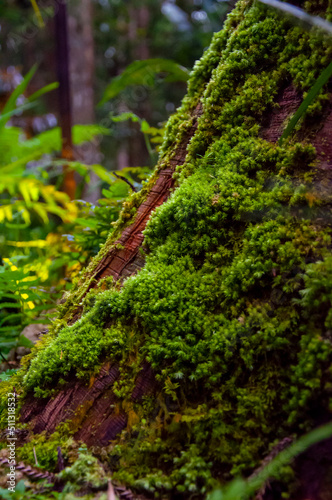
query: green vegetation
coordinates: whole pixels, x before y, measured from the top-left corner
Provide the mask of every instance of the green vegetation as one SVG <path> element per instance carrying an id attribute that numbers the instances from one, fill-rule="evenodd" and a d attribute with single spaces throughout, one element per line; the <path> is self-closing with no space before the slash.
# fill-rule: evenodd
<path id="1" fill-rule="evenodd" d="M 25 109 L 43 94 L 52 90 L 56 87 L 53 83 L 34 93 L 24 104 L 17 106 L 17 99 L 27 87 L 36 71 L 34 66 L 10 96 L 0 116 L 0 150 L 2 154 L 0 161 L 0 227 L 1 231 L 0 242 L 0 299 L 1 303 L 0 320 L 0 347 L 2 356 L 6 356 L 13 347 L 31 347 L 31 342 L 20 334 L 25 326 L 34 322 L 49 325 L 51 317 L 44 312 L 53 309 L 64 290 L 70 290 L 74 278 L 92 256 L 96 255 L 112 229 L 111 223 L 117 220 L 123 201 L 131 190 L 129 183 L 138 190 L 151 171 L 148 167 L 129 167 L 122 170 L 120 177 L 109 172 L 101 165 L 88 166 L 78 162 L 69 162 L 69 166 L 83 177 L 77 193 L 78 199 L 92 172 L 98 176 L 104 188 L 102 192 L 104 197 L 95 205 L 78 200 L 73 202 L 61 189 L 63 179 L 62 168 L 64 161 L 56 158 L 57 152 L 61 150 L 61 131 L 59 126 L 28 139 L 23 129 L 7 124 L 11 116 Z M 93 140 L 99 135 L 109 135 L 110 131 L 98 125 L 75 125 L 73 129 L 73 143 L 77 146 Z M 146 125 L 145 133 L 154 135 L 157 143 L 159 131 Z M 149 141 L 151 155 L 155 153 Z"/>
<path id="2" fill-rule="evenodd" d="M 196 65 L 190 78 L 188 94 L 178 112 L 169 120 L 155 176 L 169 161 L 173 152 L 193 123 L 192 113 L 200 101 L 203 108 L 196 132 L 190 143 L 185 164 L 176 170 L 176 188 L 168 200 L 155 210 L 144 232 L 145 267 L 120 286 L 107 282 L 108 289 L 90 293 L 83 301 L 84 315 L 70 327 L 66 325 L 66 318 L 77 305 L 87 284 L 83 278 L 75 287 L 52 330 L 33 350 L 17 377 L 22 392 L 44 397 L 60 390 L 70 374 L 87 380 L 98 371 L 105 359 L 118 360 L 123 376 L 113 389 L 121 407 L 126 408 L 142 361 L 147 360 L 154 370 L 158 384 L 158 399 L 132 404 L 137 423 L 130 425 L 112 442 L 103 458 L 112 468 L 114 478 L 157 497 L 176 495 L 188 499 L 188 492 L 199 497 L 236 476 L 250 474 L 267 452 L 281 439 L 290 435 L 298 437 L 317 424 L 314 413 L 327 416 L 331 410 L 332 364 L 331 336 L 332 320 L 332 281 L 331 228 L 325 221 L 331 217 L 331 194 L 319 189 L 316 182 L 316 152 L 309 140 L 300 141 L 295 131 L 279 145 L 262 139 L 264 116 L 274 108 L 277 95 L 291 82 L 299 92 L 308 91 L 329 62 L 332 50 L 331 42 L 317 33 L 308 33 L 247 0 L 241 0 L 229 16 L 224 30 L 215 36 L 211 46 Z M 120 230 L 134 219 L 136 207 L 148 192 L 151 182 L 127 201 L 101 254 L 105 253 Z M 298 124 L 310 130 L 306 119 L 310 116 L 313 123 L 322 115 L 326 96 L 324 88 Z M 292 470 L 283 467 L 278 476 L 284 498 L 292 492 Z M 243 482 L 231 483 L 239 496 L 247 493 Z M 73 465 L 68 477 L 77 472 L 78 465 Z M 231 498 L 229 492 L 224 496 L 214 494 L 213 498 Z"/>
<path id="3" fill-rule="evenodd" d="M 122 91 L 133 85 L 143 85 L 153 87 L 155 82 L 156 75 L 163 73 L 167 73 L 166 81 L 188 81 L 188 70 L 171 60 L 164 59 L 158 58 L 160 59 L 150 59 L 138 61 L 135 61 L 128 66 L 122 74 L 114 78 L 106 89 L 102 100 L 100 104 L 102 104 L 108 100 L 112 99 Z"/>

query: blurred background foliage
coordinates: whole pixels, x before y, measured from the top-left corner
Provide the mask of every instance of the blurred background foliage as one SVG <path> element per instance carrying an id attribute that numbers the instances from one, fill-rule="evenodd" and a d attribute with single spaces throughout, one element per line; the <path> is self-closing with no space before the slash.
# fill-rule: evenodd
<path id="1" fill-rule="evenodd" d="M 56 49 L 57 29 L 54 21 L 58 0 L 37 0 L 38 13 L 30 0 L 1 0 L 0 5 L 0 252 L 0 347 L 3 370 L 10 374 L 18 362 L 7 354 L 14 348 L 31 346 L 31 341 L 21 334 L 24 327 L 33 323 L 49 323 L 57 303 L 90 258 L 98 252 L 118 216 L 123 201 L 131 190 L 139 191 L 156 162 L 166 120 L 179 104 L 186 91 L 186 82 L 191 68 L 210 42 L 213 32 L 221 29 L 231 2 L 216 0 L 70 0 L 67 4 L 69 47 L 69 72 L 71 89 L 73 156 L 69 163 L 61 154 L 61 108 L 57 79 L 58 56 Z M 74 200 L 64 191 L 64 163 L 67 170 L 74 170 L 76 188 Z"/>

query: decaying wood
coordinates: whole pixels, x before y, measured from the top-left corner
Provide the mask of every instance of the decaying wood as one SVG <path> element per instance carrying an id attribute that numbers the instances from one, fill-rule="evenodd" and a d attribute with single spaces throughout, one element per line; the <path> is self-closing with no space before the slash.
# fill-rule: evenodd
<path id="1" fill-rule="evenodd" d="M 46 479 L 48 483 L 56 483 L 57 489 L 60 490 L 65 486 L 65 482 L 58 477 L 58 475 L 47 471 L 43 471 L 35 467 L 28 466 L 22 462 L 21 462 L 16 466 L 16 470 L 20 472 L 30 479 L 36 481 Z M 119 498 L 121 500 L 144 500 L 145 497 L 141 495 L 137 495 L 127 488 L 121 485 L 108 481 L 107 485 L 108 491 L 108 498 L 111 499 Z M 0 467 L 6 467 L 8 464 L 8 458 L 0 458 Z M 88 490 L 92 489 L 96 490 L 89 484 L 84 488 Z M 99 489 L 103 489 L 102 487 Z"/>
<path id="2" fill-rule="evenodd" d="M 58 456 L 57 463 L 57 467 L 59 472 L 61 472 L 64 468 L 64 459 L 61 451 L 61 447 L 59 445 L 57 448 L 57 458 Z"/>
<path id="3" fill-rule="evenodd" d="M 119 377 L 119 368 L 116 364 L 111 366 L 107 362 L 100 371 L 91 386 L 86 386 L 80 380 L 69 384 L 57 395 L 53 398 L 43 399 L 38 399 L 31 397 L 27 399 L 21 411 L 21 422 L 31 422 L 33 432 L 38 433 L 45 431 L 52 433 L 59 423 L 69 419 L 74 421 L 79 428 L 75 435 L 75 439 L 84 441 L 89 446 L 106 446 L 120 432 L 127 426 L 128 419 L 126 413 L 119 407 L 118 400 L 114 394 L 112 386 Z M 149 365 L 145 363 L 137 377 L 135 385 L 131 398 L 133 402 L 139 402 L 144 395 L 152 392 L 156 385 L 154 374 Z"/>
<path id="4" fill-rule="evenodd" d="M 88 445 L 105 446 L 120 432 L 126 427 L 128 419 L 126 413 L 119 408 L 111 385 L 119 378 L 119 367 L 115 364 L 111 366 L 107 363 L 101 370 L 90 388 L 78 380 L 67 385 L 55 398 L 37 399 L 32 396 L 27 398 L 21 412 L 21 422 L 31 422 L 33 432 L 39 433 L 45 430 L 51 434 L 59 423 L 69 419 L 73 420 L 81 427 L 75 435 L 75 439 L 82 440 Z M 102 278 L 112 276 L 116 280 L 125 278 L 133 274 L 144 265 L 144 258 L 140 255 L 139 250 L 143 240 L 143 232 L 153 210 L 166 201 L 174 184 L 173 176 L 176 166 L 184 164 L 188 145 L 197 128 L 197 120 L 203 111 L 200 103 L 195 109 L 193 115 L 193 123 L 174 153 L 166 168 L 161 171 L 147 198 L 138 209 L 135 219 L 132 225 L 126 228 L 119 239 L 115 242 L 108 254 L 102 259 L 94 271 L 93 277 L 95 283 Z M 137 378 L 134 390 L 131 397 L 133 401 L 139 401 L 142 396 L 152 391 L 156 384 L 154 375 L 149 365 L 145 362 Z M 79 308 L 70 322 L 75 322 L 83 311 Z"/>
<path id="5" fill-rule="evenodd" d="M 16 466 L 16 470 L 18 470 L 31 479 L 38 480 L 42 479 L 46 479 L 50 483 L 54 481 L 55 476 L 54 474 L 47 471 L 41 471 L 41 470 L 34 467 L 28 466 L 27 466 L 22 462 L 21 462 L 17 465 Z M 0 466 L 5 466 L 9 463 L 7 458 L 3 458 L 1 459 L 0 460 Z"/>
<path id="6" fill-rule="evenodd" d="M 160 171 L 159 175 L 146 200 L 142 203 L 138 209 L 134 222 L 123 231 L 120 238 L 115 242 L 109 252 L 103 257 L 94 270 L 92 276 L 92 282 L 86 293 L 97 284 L 100 279 L 111 276 L 113 277 L 115 281 L 124 279 L 134 274 L 144 266 L 144 258 L 139 251 L 143 241 L 143 232 L 153 211 L 167 200 L 174 185 L 173 175 L 176 167 L 182 165 L 185 161 L 187 153 L 187 147 L 197 128 L 197 119 L 202 113 L 202 106 L 199 102 L 193 113 L 193 123 L 189 130 L 185 134 L 181 143 L 176 149 L 172 157 L 167 164 L 166 168 Z M 82 312 L 82 308 L 78 308 L 69 323 L 72 324 L 79 318 Z"/>
<path id="7" fill-rule="evenodd" d="M 74 421 L 79 429 L 75 435 L 76 439 L 84 441 L 87 445 L 102 446 L 109 444 L 112 439 L 127 426 L 128 420 L 126 411 L 122 409 L 113 391 L 113 383 L 120 378 L 119 367 L 115 364 L 106 363 L 90 386 L 79 380 L 75 379 L 67 384 L 54 398 L 38 399 L 30 395 L 26 400 L 21 411 L 21 422 L 29 422 L 33 431 L 37 433 L 44 431 L 53 432 L 58 424 L 69 419 Z M 144 265 L 144 260 L 139 251 L 143 238 L 143 232 L 153 210 L 167 200 L 174 184 L 172 177 L 176 166 L 184 163 L 188 145 L 197 128 L 198 117 L 202 114 L 202 106 L 198 105 L 193 113 L 194 119 L 192 125 L 175 151 L 172 158 L 161 172 L 147 198 L 138 209 L 134 222 L 124 230 L 121 236 L 94 269 L 93 276 L 96 284 L 102 277 L 111 276 L 116 280 L 122 280 L 133 274 Z M 261 136 L 272 142 L 276 142 L 282 133 L 284 120 L 298 107 L 300 97 L 290 85 L 282 91 L 276 99 L 278 105 L 272 112 L 271 116 L 263 119 Z M 324 118 L 319 125 L 320 129 L 314 131 L 312 144 L 317 148 L 318 161 L 317 172 L 327 171 L 332 174 L 332 147 L 329 139 L 332 129 L 332 118 L 331 109 L 327 109 Z M 137 377 L 131 400 L 137 402 L 143 395 L 155 393 L 156 384 L 153 372 L 146 362 Z M 82 312 L 78 308 L 71 322 L 76 321 Z"/>

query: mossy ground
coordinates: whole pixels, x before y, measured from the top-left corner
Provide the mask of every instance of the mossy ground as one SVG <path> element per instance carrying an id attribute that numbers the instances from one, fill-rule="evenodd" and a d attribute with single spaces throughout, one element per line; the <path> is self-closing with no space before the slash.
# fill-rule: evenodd
<path id="1" fill-rule="evenodd" d="M 331 58 L 331 45 L 319 34 L 312 34 L 247 0 L 241 0 L 229 16 L 224 30 L 215 36 L 210 48 L 195 66 L 183 106 L 168 124 L 160 166 L 167 161 L 167 157 L 190 120 L 190 112 L 201 99 L 204 110 L 190 145 L 185 165 L 176 171 L 177 187 L 170 199 L 154 212 L 145 231 L 146 265 L 137 275 L 128 279 L 120 290 L 115 287 L 87 297 L 84 316 L 72 326 L 65 326 L 44 339 L 26 364 L 22 388 L 39 396 L 48 395 L 53 387 L 58 391 L 69 373 L 89 379 L 106 358 L 119 360 L 126 375 L 114 390 L 124 405 L 131 392 L 134 376 L 143 360 L 148 360 L 155 371 L 161 390 L 157 400 L 148 397 L 131 411 L 136 415 L 131 426 L 107 450 L 106 457 L 117 479 L 155 494 L 203 494 L 219 480 L 226 481 L 233 475 L 250 473 L 275 442 L 289 434 L 300 434 L 315 425 L 317 415 L 331 412 L 332 374 L 331 330 L 332 272 L 330 212 L 331 202 L 313 181 L 317 156 L 309 141 L 296 142 L 296 137 L 280 146 L 263 140 L 259 135 L 264 114 L 271 112 L 278 92 L 291 82 L 301 91 L 307 91 Z M 308 112 L 317 120 L 326 97 L 323 92 Z"/>

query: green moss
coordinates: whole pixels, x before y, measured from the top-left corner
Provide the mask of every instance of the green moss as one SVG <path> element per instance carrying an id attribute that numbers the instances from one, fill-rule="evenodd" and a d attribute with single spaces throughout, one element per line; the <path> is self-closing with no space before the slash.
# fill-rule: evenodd
<path id="1" fill-rule="evenodd" d="M 73 375 L 90 378 L 107 358 L 119 361 L 122 376 L 115 388 L 119 403 L 132 417 L 127 429 L 111 446 L 109 460 L 116 477 L 135 487 L 157 494 L 203 494 L 213 487 L 215 479 L 228 480 L 232 475 L 249 473 L 276 440 L 292 433 L 299 433 L 313 425 L 312 406 L 323 412 L 331 411 L 332 363 L 330 332 L 331 326 L 331 229 L 322 222 L 322 214 L 330 216 L 331 195 L 317 188 L 315 181 L 315 150 L 308 142 L 298 142 L 295 135 L 281 147 L 262 138 L 261 131 L 265 116 L 274 108 L 277 95 L 291 82 L 301 91 L 306 91 L 326 64 L 331 47 L 321 36 L 305 33 L 276 14 L 241 0 L 229 16 L 223 31 L 215 36 L 211 46 L 194 68 L 186 97 L 180 110 L 169 121 L 160 161 L 154 175 L 168 162 L 186 130 L 192 126 L 192 112 L 200 100 L 204 110 L 190 144 L 185 164 L 176 170 L 177 188 L 166 202 L 154 211 L 144 232 L 146 264 L 140 272 L 126 280 L 122 287 L 110 282 L 88 295 L 83 303 L 85 314 L 72 326 L 59 325 L 36 348 L 26 365 L 23 387 L 39 396 L 48 395 L 60 380 Z M 155 372 L 160 390 L 157 399 L 134 408 L 129 396 L 143 359 L 148 360 Z M 91 267 L 88 274 L 114 242 L 121 229 L 132 220 L 132 212 L 146 196 L 152 185 L 152 179 L 142 193 L 131 198 L 125 206 L 115 232 Z M 79 286 L 62 311 L 63 322 L 72 308 L 80 304 L 87 283 Z M 320 107 L 310 111 L 319 115 Z"/>
<path id="2" fill-rule="evenodd" d="M 30 440 L 16 451 L 18 451 L 17 456 L 19 461 L 35 465 L 35 453 L 37 458 L 39 468 L 49 471 L 55 470 L 58 458 L 58 447 L 61 447 L 61 452 L 65 460 L 72 462 L 76 460 L 78 456 L 78 445 L 71 436 L 70 426 L 66 423 L 63 423 L 58 426 L 56 430 L 52 435 L 48 435 L 44 432 L 38 435 L 32 436 Z"/>
<path id="3" fill-rule="evenodd" d="M 100 488 L 107 485 L 107 479 L 104 470 L 96 458 L 88 452 L 86 448 L 82 447 L 80 450 L 77 460 L 70 466 L 66 467 L 59 475 L 59 479 L 65 482 L 66 486 L 66 492 L 76 490 L 80 487 L 88 485 L 96 488 Z"/>
<path id="4" fill-rule="evenodd" d="M 54 384 L 56 373 L 58 381 L 75 372 L 78 378 L 88 379 L 99 371 L 101 359 L 107 354 L 115 358 L 122 357 L 129 345 L 128 340 L 129 333 L 126 329 L 113 326 L 109 329 L 102 328 L 104 315 L 98 319 L 89 313 L 71 326 L 67 326 L 60 331 L 56 338 L 47 344 L 42 350 L 38 351 L 38 355 L 31 360 L 29 370 L 24 377 L 24 384 L 27 389 L 35 387 L 35 394 L 40 397 L 48 396 L 51 392 L 46 388 Z"/>
<path id="5" fill-rule="evenodd" d="M 0 429 L 4 429 L 8 428 L 8 398 L 13 398 L 13 394 L 16 394 L 17 398 L 16 399 L 15 411 L 16 421 L 15 425 L 17 425 L 17 421 L 19 417 L 19 413 L 22 403 L 22 393 L 23 395 L 22 380 L 23 378 L 22 371 L 19 371 L 12 376 L 8 381 L 2 381 L 0 385 Z"/>

